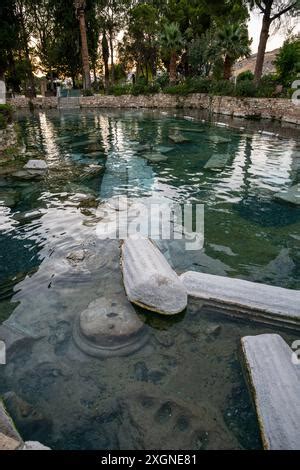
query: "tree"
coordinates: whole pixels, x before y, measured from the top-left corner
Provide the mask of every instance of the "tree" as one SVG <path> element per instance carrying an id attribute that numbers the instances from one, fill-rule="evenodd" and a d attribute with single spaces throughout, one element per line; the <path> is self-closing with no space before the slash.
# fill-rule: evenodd
<path id="1" fill-rule="evenodd" d="M 80 32 L 78 26 L 78 22 L 74 6 L 73 0 L 49 0 L 49 6 L 52 11 L 53 17 L 53 32 L 54 40 L 49 47 L 48 53 L 56 69 L 58 76 L 63 77 L 71 77 L 74 87 L 77 76 L 82 68 L 80 49 Z"/>
<path id="2" fill-rule="evenodd" d="M 110 64 L 110 81 L 112 85 L 114 83 L 115 75 L 115 62 L 114 58 L 115 46 L 115 39 L 118 32 L 122 30 L 125 26 L 126 14 L 133 0 L 98 0 L 98 12 L 99 22 L 103 31 L 105 31 L 105 34 L 109 48 Z"/>
<path id="3" fill-rule="evenodd" d="M 223 56 L 224 60 L 224 80 L 230 80 L 232 73 L 232 68 L 236 60 L 243 57 L 250 55 L 250 46 L 251 42 L 249 41 L 248 32 L 247 28 L 244 26 L 240 26 L 236 24 L 228 24 L 223 27 L 217 34 L 217 42 L 220 52 Z"/>
<path id="4" fill-rule="evenodd" d="M 160 28 L 159 17 L 159 11 L 152 5 L 145 3 L 134 5 L 130 12 L 128 22 L 128 27 L 124 34 L 123 45 L 120 49 L 121 57 L 125 58 L 130 63 L 136 63 L 136 68 L 137 76 L 143 76 L 147 82 L 156 72 L 159 45 L 158 42 L 158 37 Z"/>
<path id="5" fill-rule="evenodd" d="M 85 15 L 86 0 L 74 0 L 74 4 L 80 27 L 81 45 L 81 50 L 83 70 L 83 85 L 84 89 L 91 89 L 91 79 L 90 72 L 89 57 L 88 46 L 86 26 Z"/>
<path id="6" fill-rule="evenodd" d="M 31 40 L 30 40 L 36 65 L 50 78 L 52 91 L 54 91 L 53 79 L 56 74 L 56 58 L 53 52 L 53 48 L 55 41 L 55 19 L 53 13 L 53 9 L 51 4 L 51 0 L 26 0 L 26 9 L 28 28 L 31 33 Z"/>
<path id="7" fill-rule="evenodd" d="M 218 54 L 218 50 L 216 42 L 216 33 L 213 27 L 199 37 L 194 39 L 189 45 L 188 50 L 188 61 L 191 68 L 193 74 L 196 74 L 202 76 L 208 76 L 211 71 L 216 58 Z"/>
<path id="8" fill-rule="evenodd" d="M 291 87 L 292 83 L 297 77 L 300 73 L 300 37 L 291 37 L 285 41 L 282 47 L 276 57 L 275 62 L 276 69 L 279 79 L 283 85 Z"/>
<path id="9" fill-rule="evenodd" d="M 172 23 L 168 24 L 165 24 L 160 39 L 162 49 L 162 53 L 169 58 L 169 75 L 170 83 L 175 83 L 177 79 L 177 62 L 179 54 L 181 53 L 184 46 L 184 40 L 177 23 Z"/>
<path id="10" fill-rule="evenodd" d="M 267 43 L 269 37 L 271 24 L 275 22 L 280 20 L 283 16 L 287 14 L 294 15 L 299 13 L 300 5 L 300 0 L 251 0 L 250 5 L 252 8 L 257 7 L 263 16 L 262 22 L 262 26 L 256 62 L 255 73 L 255 80 L 258 84 L 262 76 L 265 55 Z"/>
<path id="11" fill-rule="evenodd" d="M 16 11 L 19 19 L 20 27 L 20 39 L 21 47 L 24 53 L 27 67 L 27 71 L 29 86 L 27 90 L 28 96 L 32 97 L 36 96 L 35 79 L 34 81 L 33 68 L 32 63 L 30 55 L 30 31 L 28 25 L 28 0 L 16 0 Z"/>
<path id="12" fill-rule="evenodd" d="M 19 40 L 20 26 L 19 19 L 17 15 L 16 2 L 12 0 L 1 0 L 0 7 L 0 79 L 3 80 L 5 74 L 9 71 L 14 71 L 15 67 L 15 52 L 19 45 Z"/>

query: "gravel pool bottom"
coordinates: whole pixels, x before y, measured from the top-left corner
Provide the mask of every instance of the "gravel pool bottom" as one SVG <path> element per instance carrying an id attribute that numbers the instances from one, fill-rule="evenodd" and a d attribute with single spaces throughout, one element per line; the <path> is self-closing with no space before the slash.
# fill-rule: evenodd
<path id="1" fill-rule="evenodd" d="M 276 202 L 273 195 L 299 182 L 299 142 L 291 135 L 280 139 L 260 134 L 250 126 L 244 130 L 223 128 L 167 113 L 138 111 L 90 111 L 86 112 L 47 112 L 20 116 L 19 123 L 26 158 L 45 159 L 49 168 L 48 176 L 38 181 L 16 180 L 0 165 L 0 321 L 14 332 L 6 366 L 0 366 L 0 393 L 20 432 L 26 440 L 38 440 L 54 449 L 261 449 L 258 426 L 240 363 L 240 340 L 242 336 L 273 332 L 281 334 L 290 346 L 297 335 L 262 325 L 235 320 L 190 302 L 186 313 L 169 319 L 137 309 L 149 338 L 137 352 L 124 357 L 93 358 L 79 350 L 73 340 L 74 319 L 94 300 L 102 296 L 117 301 L 125 301 L 120 269 L 118 242 L 97 240 L 96 228 L 99 221 L 97 205 L 114 195 L 126 195 L 132 198 L 165 197 L 179 204 L 198 203 L 205 206 L 205 245 L 200 252 L 187 252 L 174 243 L 166 244 L 164 253 L 178 273 L 191 270 L 267 283 L 299 290 L 300 270 L 300 213 L 297 207 Z M 218 172 L 203 168 L 210 157 L 229 154 L 228 164 Z M 71 262 L 67 254 L 83 248 L 88 255 L 83 263 Z M 103 165 L 102 175 L 87 175 L 84 170 L 90 164 Z M 144 153 L 165 153 L 166 159 L 154 162 L 146 159 Z M 188 141 L 177 145 L 168 136 L 176 131 L 182 134 Z"/>

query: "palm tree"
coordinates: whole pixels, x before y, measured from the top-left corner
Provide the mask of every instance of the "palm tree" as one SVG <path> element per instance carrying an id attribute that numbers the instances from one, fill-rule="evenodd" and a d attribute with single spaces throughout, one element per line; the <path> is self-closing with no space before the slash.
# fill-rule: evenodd
<path id="1" fill-rule="evenodd" d="M 250 47 L 251 42 L 248 36 L 248 32 L 245 26 L 240 26 L 236 24 L 228 24 L 223 27 L 217 34 L 217 45 L 224 59 L 224 80 L 230 80 L 232 73 L 232 68 L 237 59 L 249 56 L 251 52 Z"/>
<path id="2" fill-rule="evenodd" d="M 162 32 L 160 40 L 161 45 L 163 52 L 163 54 L 167 56 L 169 60 L 169 78 L 171 83 L 176 82 L 177 78 L 177 63 L 178 57 L 184 46 L 184 40 L 178 25 L 177 23 L 171 23 L 165 25 Z"/>
<path id="3" fill-rule="evenodd" d="M 81 49 L 83 69 L 83 83 L 84 89 L 90 89 L 91 87 L 90 67 L 89 62 L 89 56 L 87 39 L 87 35 L 85 18 L 85 14 L 86 0 L 74 0 L 74 4 L 79 21 L 81 38 Z"/>

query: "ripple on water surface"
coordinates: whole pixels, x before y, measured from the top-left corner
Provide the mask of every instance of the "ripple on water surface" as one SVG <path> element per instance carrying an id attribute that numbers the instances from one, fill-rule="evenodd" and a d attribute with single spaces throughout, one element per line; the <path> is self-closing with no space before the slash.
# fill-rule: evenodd
<path id="1" fill-rule="evenodd" d="M 257 426 L 238 359 L 238 344 L 241 336 L 274 330 L 229 319 L 210 311 L 201 311 L 191 302 L 186 313 L 168 320 L 137 309 L 138 316 L 145 324 L 147 339 L 139 350 L 128 356 L 101 359 L 87 355 L 73 342 L 73 325 L 80 314 L 94 301 L 102 297 L 117 305 L 126 302 L 119 265 L 119 245 L 117 241 L 101 241 L 96 236 L 96 225 L 101 222 L 96 206 L 105 199 L 121 193 L 134 198 L 159 197 L 171 199 L 177 203 L 200 203 L 205 205 L 205 245 L 201 252 L 185 252 L 180 241 L 164 242 L 161 247 L 169 262 L 180 272 L 191 270 L 246 279 L 299 289 L 300 269 L 300 209 L 274 201 L 274 194 L 298 183 L 299 153 L 295 139 L 271 139 L 256 132 L 231 130 L 156 112 L 89 111 L 74 113 L 51 112 L 20 116 L 21 131 L 28 158 L 45 158 L 49 168 L 47 178 L 32 182 L 15 180 L 0 173 L 0 319 L 26 336 L 10 354 L 8 364 L 1 368 L 0 393 L 12 391 L 17 395 L 7 401 L 9 409 L 25 439 L 37 439 L 55 448 L 85 449 L 168 448 L 206 449 L 261 448 Z M 203 168 L 212 156 L 229 155 L 225 168 L 215 171 Z M 34 427 L 32 414 L 24 417 L 20 411 L 24 399 L 39 413 L 40 426 Z M 189 141 L 175 144 L 169 137 L 170 132 L 182 134 Z M 90 164 L 106 167 L 102 173 L 85 171 Z M 282 333 L 290 345 L 294 336 Z"/>

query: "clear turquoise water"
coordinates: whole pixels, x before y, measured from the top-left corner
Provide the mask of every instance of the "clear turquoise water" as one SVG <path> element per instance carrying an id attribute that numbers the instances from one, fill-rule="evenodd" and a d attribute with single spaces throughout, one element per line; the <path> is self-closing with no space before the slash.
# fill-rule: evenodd
<path id="1" fill-rule="evenodd" d="M 196 448 L 260 448 L 258 430 L 238 357 L 240 336 L 276 331 L 263 326 L 235 321 L 213 312 L 203 312 L 190 304 L 186 314 L 170 321 L 139 311 L 151 334 L 151 341 L 146 347 L 128 357 L 100 360 L 79 354 L 72 341 L 73 312 L 82 311 L 98 293 L 114 292 L 112 285 L 119 282 L 116 259 L 109 266 L 115 273 L 111 279 L 105 279 L 105 267 L 88 278 L 79 273 L 76 280 L 55 281 L 67 253 L 94 233 L 97 221 L 96 209 L 79 206 L 75 194 L 85 193 L 101 200 L 121 193 L 132 197 L 163 196 L 179 203 L 201 203 L 205 205 L 205 244 L 202 252 L 190 253 L 170 248 L 168 256 L 177 271 L 194 270 L 298 289 L 300 285 L 300 208 L 274 201 L 274 194 L 299 182 L 300 156 L 296 131 L 283 131 L 281 139 L 257 133 L 257 125 L 245 124 L 246 129 L 229 129 L 198 121 L 190 121 L 169 113 L 134 111 L 91 111 L 59 114 L 54 112 L 20 116 L 19 121 L 27 158 L 45 158 L 49 166 L 48 178 L 38 181 L 17 181 L 0 172 L 0 318 L 37 337 L 35 341 L 22 343 L 13 351 L 7 366 L 0 368 L 0 394 L 11 390 L 35 407 L 44 417 L 43 426 L 35 428 L 24 419 L 17 422 L 27 439 L 38 439 L 56 448 L 154 448 L 160 445 L 166 448 L 184 441 L 191 434 L 187 445 Z M 159 145 L 173 147 L 166 162 L 155 164 L 145 161 L 137 151 L 138 145 L 150 143 L 155 147 Z M 207 171 L 203 167 L 212 155 L 224 153 L 231 155 L 228 166 L 220 172 Z M 168 131 L 179 126 L 181 131 L 191 141 L 180 145 L 171 144 Z M 105 172 L 100 176 L 86 177 L 84 167 L 92 163 L 105 165 Z M 212 325 L 221 325 L 221 332 L 216 338 L 207 332 Z M 208 139 L 213 136 L 225 137 L 230 142 L 217 144 Z M 283 335 L 290 343 L 294 334 Z"/>

